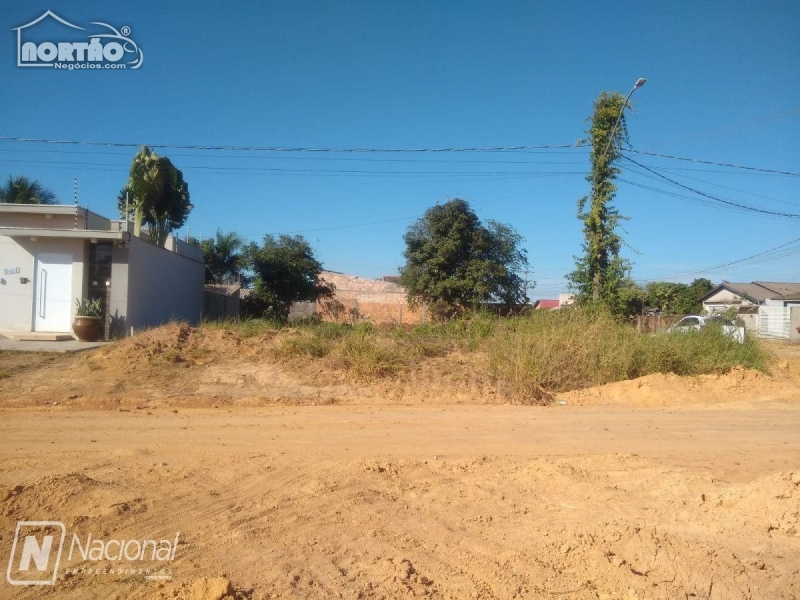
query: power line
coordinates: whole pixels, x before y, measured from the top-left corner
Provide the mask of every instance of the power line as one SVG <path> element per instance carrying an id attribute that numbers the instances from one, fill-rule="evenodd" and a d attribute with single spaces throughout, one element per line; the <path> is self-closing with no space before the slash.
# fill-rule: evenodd
<path id="1" fill-rule="evenodd" d="M 712 267 L 707 268 L 700 270 L 682 273 L 655 279 L 639 279 L 638 282 L 652 282 L 702 274 L 750 261 L 755 258 L 766 257 L 751 264 L 757 264 L 791 255 L 800 252 L 800 248 L 797 248 L 775 254 L 771 254 L 777 251 L 800 242 L 800 238 L 798 238 L 779 245 L 773 248 L 751 255 L 747 257 Z"/>
<path id="2" fill-rule="evenodd" d="M 670 173 L 684 178 L 729 190 L 772 201 L 793 206 L 800 206 L 795 203 L 756 193 L 724 185 L 678 173 L 673 173 L 674 170 L 669 168 L 653 167 L 649 167 L 658 171 Z"/>
<path id="3" fill-rule="evenodd" d="M 256 235 L 246 234 L 239 234 L 248 239 L 252 239 L 269 235 L 292 235 L 304 233 L 313 233 L 327 231 L 365 227 L 375 225 L 419 219 L 420 215 L 418 214 L 413 216 L 402 217 L 363 223 L 351 224 L 293 231 L 285 232 L 275 232 Z M 475 207 L 480 207 L 500 201 L 518 197 L 530 193 L 526 191 L 474 204 Z"/>
<path id="4" fill-rule="evenodd" d="M 795 219 L 800 219 L 800 214 L 790 213 L 784 213 L 765 209 L 736 202 L 715 196 L 683 184 L 672 179 L 626 156 L 622 156 L 627 160 L 658 177 L 671 183 L 681 188 L 692 192 L 716 202 L 729 206 L 756 213 Z"/>
<path id="5" fill-rule="evenodd" d="M 773 174 L 800 177 L 800 173 L 790 172 L 764 168 L 752 167 L 706 160 L 682 157 L 628 148 L 623 151 L 623 157 L 628 158 L 624 156 L 624 152 L 632 152 L 638 154 L 671 159 L 703 164 L 733 168 Z"/>
<path id="6" fill-rule="evenodd" d="M 707 130 L 685 137 L 671 140 L 667 142 L 660 142 L 654 145 L 661 146 L 671 145 L 676 143 L 701 138 L 716 133 L 724 131 L 734 131 L 749 126 L 759 124 L 763 122 L 779 119 L 800 112 L 800 105 L 787 110 L 769 114 L 753 120 L 746 121 L 725 125 L 712 129 Z"/>
<path id="7" fill-rule="evenodd" d="M 49 144 L 136 148 L 143 146 L 154 148 L 229 151 L 270 152 L 348 153 L 447 153 L 484 152 L 512 152 L 549 149 L 577 148 L 586 145 L 579 142 L 567 144 L 484 147 L 407 148 L 344 148 L 260 146 L 212 145 L 164 144 L 148 144 L 79 140 L 58 140 L 35 138 L 25 138 L 0 136 L 0 141 L 24 143 L 44 143 Z"/>
<path id="8" fill-rule="evenodd" d="M 466 163 L 501 164 L 519 164 L 523 165 L 538 164 L 585 164 L 585 161 L 555 161 L 527 160 L 484 159 L 447 158 L 443 160 L 438 160 L 430 158 L 379 158 L 359 156 L 292 156 L 280 155 L 276 156 L 261 154 L 254 155 L 242 154 L 210 154 L 182 153 L 170 153 L 170 158 L 177 157 L 184 157 L 204 159 L 257 160 L 304 161 L 339 161 L 405 163 L 419 163 L 428 164 L 433 163 L 456 164 Z M 30 148 L 23 152 L 34 154 L 42 153 L 75 156 L 97 155 L 104 156 L 121 156 L 130 157 L 130 153 L 126 151 L 119 152 L 94 150 L 84 151 L 64 149 Z M 563 150 L 553 151 L 540 151 L 532 154 L 549 154 L 564 155 Z M 0 148 L 0 152 L 19 153 L 17 148 Z M 585 150 L 585 147 L 575 147 L 569 149 Z"/>
<path id="9" fill-rule="evenodd" d="M 305 175 L 312 174 L 356 174 L 379 175 L 465 175 L 469 176 L 484 175 L 537 175 L 546 176 L 566 174 L 583 174 L 583 171 L 523 171 L 517 170 L 487 171 L 483 170 L 479 171 L 402 170 L 373 170 L 343 169 L 266 167 L 260 166 L 226 166 L 189 165 L 181 167 L 181 171 L 197 170 L 227 172 L 232 170 L 241 173 L 254 171 L 259 172 L 296 173 Z M 127 169 L 128 165 L 100 162 L 62 161 L 11 159 L 0 158 L 0 162 L 9 163 L 20 163 L 28 165 L 36 165 L 57 166 L 64 165 L 113 167 L 111 168 Z"/>

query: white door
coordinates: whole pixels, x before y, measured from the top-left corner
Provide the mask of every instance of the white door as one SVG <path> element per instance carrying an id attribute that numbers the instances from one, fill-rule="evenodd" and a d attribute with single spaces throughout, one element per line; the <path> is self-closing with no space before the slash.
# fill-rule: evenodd
<path id="1" fill-rule="evenodd" d="M 35 311 L 34 322 L 34 331 L 41 332 L 69 332 L 71 324 L 72 288 L 72 254 L 67 254 L 46 253 L 37 255 L 36 263 L 34 307 Z"/>

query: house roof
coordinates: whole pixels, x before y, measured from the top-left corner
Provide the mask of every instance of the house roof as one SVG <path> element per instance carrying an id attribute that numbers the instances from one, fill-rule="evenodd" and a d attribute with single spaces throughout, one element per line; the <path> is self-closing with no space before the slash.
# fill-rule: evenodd
<path id="1" fill-rule="evenodd" d="M 784 282 L 773 282 L 757 281 L 753 283 L 761 286 L 776 292 L 781 295 L 793 295 L 800 294 L 800 283 Z"/>
<path id="2" fill-rule="evenodd" d="M 552 309 L 560 307 L 560 301 L 556 299 L 542 299 L 537 301 L 535 308 L 540 309 Z"/>
<path id="3" fill-rule="evenodd" d="M 231 296 L 241 289 L 241 283 L 235 283 L 233 284 L 205 284 L 204 287 L 205 291 L 219 294 L 227 296 Z"/>
<path id="4" fill-rule="evenodd" d="M 38 237 L 82 239 L 117 240 L 125 242 L 130 241 L 131 236 L 129 232 L 125 231 L 91 230 L 77 229 L 73 230 L 59 229 L 25 228 L 7 227 L 0 227 L 0 235 L 13 238 L 26 237 Z"/>
<path id="5" fill-rule="evenodd" d="M 699 300 L 703 303 L 721 290 L 725 289 L 744 298 L 754 302 L 762 302 L 768 299 L 774 299 L 785 294 L 789 294 L 800 293 L 800 283 L 784 282 L 770 282 L 760 281 L 748 283 L 740 283 L 723 281 L 722 283 L 713 289 Z"/>

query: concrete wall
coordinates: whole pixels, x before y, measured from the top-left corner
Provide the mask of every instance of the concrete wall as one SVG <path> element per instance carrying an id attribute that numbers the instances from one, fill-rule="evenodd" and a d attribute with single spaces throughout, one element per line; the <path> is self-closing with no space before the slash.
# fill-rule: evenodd
<path id="1" fill-rule="evenodd" d="M 165 248 L 180 255 L 185 256 L 193 260 L 201 262 L 203 261 L 203 253 L 201 248 L 187 243 L 179 239 L 169 235 L 165 243 Z"/>
<path id="2" fill-rule="evenodd" d="M 240 314 L 240 293 L 238 289 L 232 294 L 219 293 L 205 290 L 204 295 L 203 318 L 211 320 L 235 320 L 239 318 Z"/>
<path id="3" fill-rule="evenodd" d="M 87 258 L 86 243 L 82 240 L 40 238 L 36 241 L 32 241 L 28 238 L 12 238 L 0 235 L 0 276 L 6 283 L 0 283 L 0 331 L 13 332 L 31 332 L 33 328 L 33 303 L 35 287 L 35 256 L 39 253 L 60 253 L 71 254 L 73 259 L 71 299 L 84 298 L 85 288 L 83 281 L 83 266 Z M 21 272 L 6 275 L 5 270 L 15 271 L 18 267 Z M 27 278 L 29 283 L 21 284 L 21 278 Z M 73 315 L 75 308 L 72 304 L 71 309 Z"/>
<path id="4" fill-rule="evenodd" d="M 790 313 L 790 341 L 795 342 L 800 342 L 800 333 L 798 333 L 797 328 L 800 327 L 800 306 L 796 306 L 791 308 Z"/>
<path id="5" fill-rule="evenodd" d="M 332 283 L 336 286 L 334 298 L 318 301 L 317 312 L 324 320 L 343 321 L 370 321 L 376 324 L 418 324 L 424 320 L 424 312 L 420 309 L 413 310 L 408 307 L 407 298 L 404 288 L 398 284 L 327 271 L 323 271 L 319 276 L 327 282 Z"/>
<path id="6" fill-rule="evenodd" d="M 203 263 L 136 238 L 132 236 L 127 253 L 127 309 L 124 315 L 128 334 L 131 327 L 135 329 L 155 326 L 173 320 L 185 320 L 191 323 L 197 323 L 201 319 L 204 297 L 204 282 L 205 268 Z M 112 287 L 116 288 L 118 284 L 116 273 L 112 270 Z M 116 294 L 112 294 L 112 303 L 116 298 Z"/>
<path id="7" fill-rule="evenodd" d="M 75 230 L 75 215 L 55 214 L 38 214 L 30 213 L 0 212 L 0 226 L 5 227 L 30 228 L 53 229 L 62 229 Z M 84 220 L 82 216 L 78 218 L 78 229 L 84 229 Z"/>
<path id="8" fill-rule="evenodd" d="M 111 220 L 107 218 L 90 211 L 80 210 L 78 229 L 84 228 L 84 221 L 86 225 L 85 229 L 92 230 L 98 230 L 107 231 L 111 229 Z"/>

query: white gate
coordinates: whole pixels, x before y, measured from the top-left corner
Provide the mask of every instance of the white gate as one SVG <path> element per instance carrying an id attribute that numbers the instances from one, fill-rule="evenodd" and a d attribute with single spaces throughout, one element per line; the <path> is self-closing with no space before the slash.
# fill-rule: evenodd
<path id="1" fill-rule="evenodd" d="M 790 339 L 790 308 L 786 307 L 764 306 L 759 306 L 759 336 L 763 338 L 782 339 Z"/>

